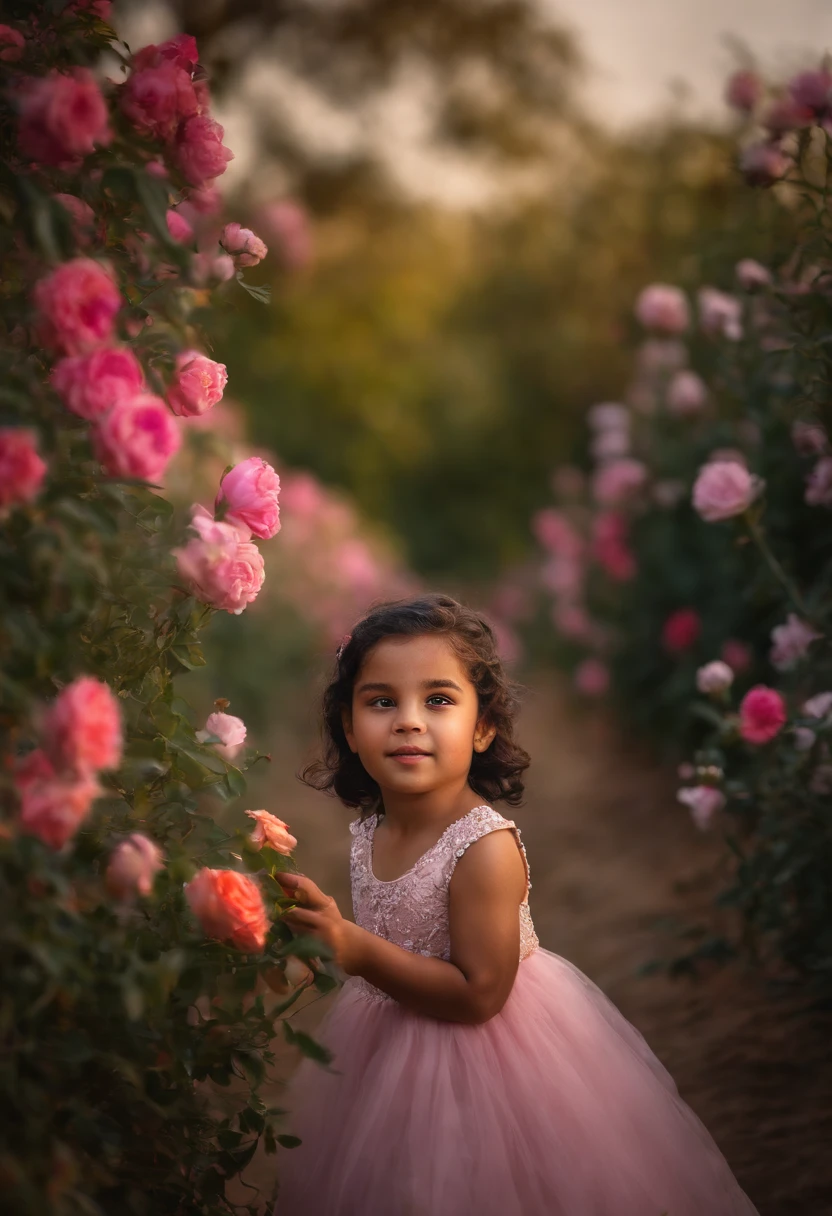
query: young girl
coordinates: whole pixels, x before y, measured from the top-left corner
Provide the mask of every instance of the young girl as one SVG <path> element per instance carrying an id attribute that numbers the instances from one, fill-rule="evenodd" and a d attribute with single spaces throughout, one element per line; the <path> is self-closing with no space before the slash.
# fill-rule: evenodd
<path id="1" fill-rule="evenodd" d="M 490 627 L 482 618 L 445 595 L 375 607 L 357 626 L 338 654 L 337 669 L 324 697 L 326 759 L 304 771 L 304 779 L 362 813 L 352 824 L 351 872 L 354 925 L 307 876 L 279 875 L 284 890 L 298 905 L 288 918 L 295 931 L 319 936 L 349 977 L 319 1035 L 334 1055 L 330 1071 L 305 1060 L 292 1085 L 289 1129 L 303 1139 L 301 1146 L 283 1154 L 277 1216 L 663 1216 L 756 1216 L 718 1149 L 641 1036 L 582 972 L 538 943 L 528 906 L 529 870 L 517 827 L 491 804 L 520 802 L 529 757 L 512 739 L 516 695 L 501 666 Z"/>

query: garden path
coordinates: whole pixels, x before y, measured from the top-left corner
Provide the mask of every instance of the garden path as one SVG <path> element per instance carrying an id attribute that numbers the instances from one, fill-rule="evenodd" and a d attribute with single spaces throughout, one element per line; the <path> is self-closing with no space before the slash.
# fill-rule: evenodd
<path id="1" fill-rule="evenodd" d="M 685 950 L 679 927 L 713 920 L 711 901 L 722 846 L 717 838 L 696 833 L 685 811 L 674 800 L 673 781 L 600 715 L 578 710 L 548 677 L 529 688 L 519 736 L 533 757 L 525 806 L 510 814 L 520 825 L 533 871 L 532 912 L 542 945 L 572 960 L 605 991 L 643 1035 L 675 1079 L 683 1097 L 704 1121 L 762 1216 L 832 1216 L 832 1083 L 830 1023 L 817 1015 L 800 1015 L 796 999 L 773 995 L 756 973 L 739 964 L 710 970 L 696 979 L 670 979 L 663 973 L 639 975 L 640 967 L 659 956 L 668 957 Z M 348 911 L 349 812 L 292 780 L 299 752 L 288 749 L 284 757 L 275 751 L 271 810 L 289 821 L 299 839 L 298 864 Z M 313 1031 L 331 996 L 301 1010 L 292 1021 Z M 247 1177 L 269 1189 L 270 1159 L 254 1160 Z"/>

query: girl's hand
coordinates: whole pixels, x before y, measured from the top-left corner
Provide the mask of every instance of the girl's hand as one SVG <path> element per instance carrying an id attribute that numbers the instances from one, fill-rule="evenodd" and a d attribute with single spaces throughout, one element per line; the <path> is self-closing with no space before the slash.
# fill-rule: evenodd
<path id="1" fill-rule="evenodd" d="M 348 974 L 353 974 L 356 961 L 356 926 L 343 918 L 334 899 L 322 892 L 312 880 L 305 876 L 279 870 L 274 876 L 288 897 L 298 905 L 284 914 L 283 918 L 293 931 L 299 934 L 310 934 L 321 939 L 333 953 L 334 959 Z"/>

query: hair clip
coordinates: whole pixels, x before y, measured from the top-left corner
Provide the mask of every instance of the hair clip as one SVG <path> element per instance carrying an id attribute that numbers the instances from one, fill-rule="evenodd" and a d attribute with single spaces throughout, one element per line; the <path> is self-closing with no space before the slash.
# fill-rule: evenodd
<path id="1" fill-rule="evenodd" d="M 352 635 L 348 633 L 343 636 L 336 652 L 336 658 L 340 660 L 344 650 L 350 641 Z"/>

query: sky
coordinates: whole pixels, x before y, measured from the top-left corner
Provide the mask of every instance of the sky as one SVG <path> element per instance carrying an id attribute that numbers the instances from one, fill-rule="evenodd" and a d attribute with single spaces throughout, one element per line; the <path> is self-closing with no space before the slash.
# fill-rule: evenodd
<path id="1" fill-rule="evenodd" d="M 590 67 L 584 98 L 594 113 L 616 128 L 642 122 L 668 101 L 673 80 L 683 80 L 691 89 L 689 103 L 692 113 L 718 117 L 723 113 L 721 98 L 724 79 L 735 61 L 725 43 L 726 35 L 740 39 L 766 65 L 779 74 L 818 60 L 825 50 L 832 51 L 832 0 L 546 0 L 546 6 L 578 34 Z"/>

